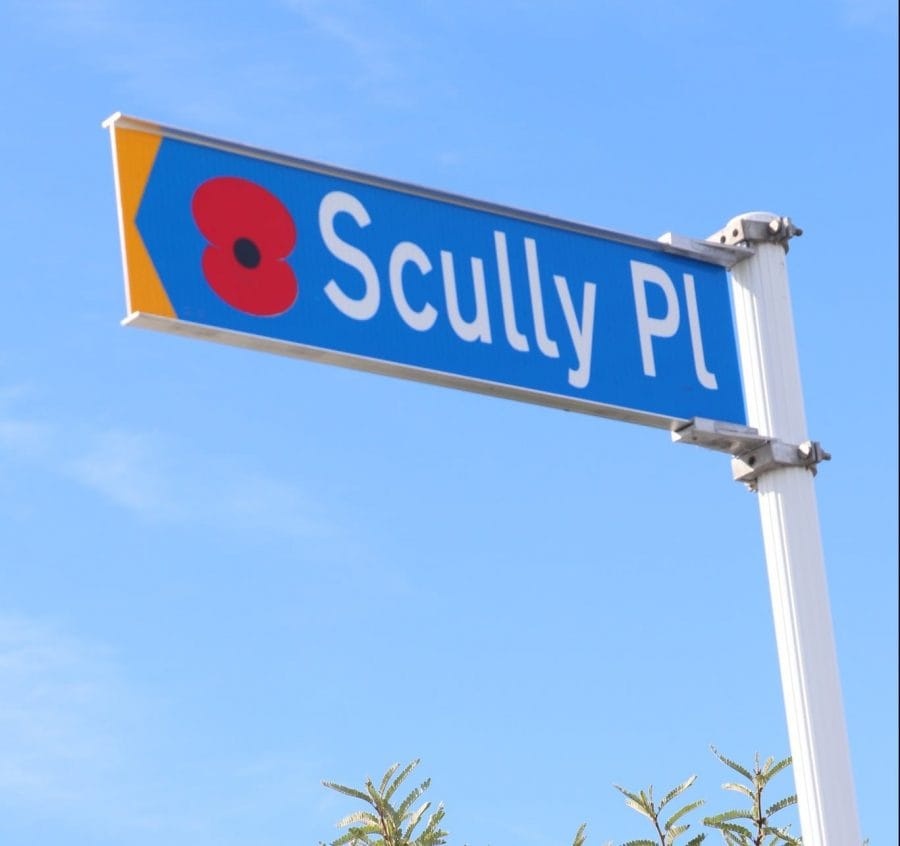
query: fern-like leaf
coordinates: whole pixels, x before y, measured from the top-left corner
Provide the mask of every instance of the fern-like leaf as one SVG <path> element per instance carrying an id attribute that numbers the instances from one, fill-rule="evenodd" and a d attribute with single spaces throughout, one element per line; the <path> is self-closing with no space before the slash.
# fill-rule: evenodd
<path id="1" fill-rule="evenodd" d="M 384 794 L 385 799 L 389 801 L 399 786 L 406 778 L 419 764 L 422 759 L 415 759 L 406 766 L 394 780 Z"/>
<path id="2" fill-rule="evenodd" d="M 630 799 L 626 799 L 625 804 L 633 809 L 653 822 L 655 822 L 655 818 L 652 812 L 643 805 L 643 803 L 634 801 Z"/>
<path id="3" fill-rule="evenodd" d="M 769 780 L 787 767 L 791 765 L 793 757 L 789 756 L 770 767 L 767 773 L 767 780 Z"/>
<path id="4" fill-rule="evenodd" d="M 790 835 L 788 828 L 780 828 L 772 826 L 764 826 L 764 833 L 773 837 L 773 843 L 777 843 L 779 838 L 786 846 L 801 846 L 801 840 Z"/>
<path id="5" fill-rule="evenodd" d="M 724 764 L 743 776 L 752 783 L 754 782 L 754 777 L 747 769 L 723 755 L 713 746 L 710 747 L 715 756 Z"/>
<path id="6" fill-rule="evenodd" d="M 323 786 L 354 798 L 356 798 L 366 802 L 372 804 L 370 797 L 365 793 L 357 789 L 331 782 L 323 781 Z"/>
<path id="7" fill-rule="evenodd" d="M 682 825 L 671 828 L 666 825 L 665 838 L 666 846 L 671 846 L 677 838 L 691 827 L 687 824 Z"/>
<path id="8" fill-rule="evenodd" d="M 430 778 L 425 780 L 422 784 L 413 789 L 404 799 L 398 807 L 397 811 L 401 818 L 405 815 L 414 802 L 429 788 L 431 782 Z"/>
<path id="9" fill-rule="evenodd" d="M 370 844 L 375 845 L 369 838 L 369 833 L 373 834 L 378 832 L 370 832 L 365 829 L 352 829 L 347 832 L 332 842 L 331 846 L 358 846 L 358 844 Z"/>
<path id="10" fill-rule="evenodd" d="M 409 821 L 404 833 L 404 837 L 408 840 L 412 835 L 412 833 L 425 813 L 431 805 L 431 801 L 426 801 L 414 812 L 410 816 Z"/>
<path id="11" fill-rule="evenodd" d="M 704 818 L 703 822 L 705 825 L 716 826 L 720 823 L 727 822 L 737 819 L 744 819 L 752 821 L 753 817 L 749 812 L 742 810 L 730 810 L 710 817 Z"/>
<path id="12" fill-rule="evenodd" d="M 780 800 L 769 806 L 765 813 L 767 819 L 776 813 L 786 808 L 797 804 L 797 795 L 791 795 Z"/>
<path id="13" fill-rule="evenodd" d="M 441 802 L 435 811 L 430 817 L 424 831 L 416 841 L 421 846 L 439 846 L 446 842 L 447 832 L 438 827 L 445 814 L 444 808 Z"/>
<path id="14" fill-rule="evenodd" d="M 660 802 L 658 810 L 661 811 L 668 803 L 693 785 L 697 778 L 697 775 L 692 775 L 684 782 L 671 790 Z"/>
<path id="15" fill-rule="evenodd" d="M 586 839 L 586 823 L 583 823 L 577 831 L 575 836 L 573 840 L 572 846 L 584 846 Z"/>
<path id="16" fill-rule="evenodd" d="M 705 800 L 700 799 L 683 807 L 670 817 L 665 823 L 665 829 L 669 829 L 676 822 L 686 814 L 705 804 Z"/>
<path id="17" fill-rule="evenodd" d="M 742 793 L 744 795 L 752 801 L 755 799 L 755 794 L 751 789 L 743 785 L 736 783 L 725 783 L 721 785 L 723 789 Z"/>
<path id="18" fill-rule="evenodd" d="M 392 776 L 399 766 L 399 761 L 390 766 L 383 777 L 379 787 L 379 791 L 383 796 Z"/>
<path id="19" fill-rule="evenodd" d="M 336 828 L 345 828 L 360 822 L 364 822 L 377 825 L 379 821 L 376 815 L 368 811 L 361 810 L 352 813 L 342 819 L 336 823 Z"/>
<path id="20" fill-rule="evenodd" d="M 725 832 L 729 832 L 741 835 L 749 841 L 752 837 L 752 833 L 748 828 L 739 824 L 731 822 L 721 822 L 714 826 Z"/>
<path id="21" fill-rule="evenodd" d="M 613 786 L 629 799 L 638 804 L 642 803 L 641 797 L 636 794 L 629 791 L 619 785 L 615 785 Z"/>

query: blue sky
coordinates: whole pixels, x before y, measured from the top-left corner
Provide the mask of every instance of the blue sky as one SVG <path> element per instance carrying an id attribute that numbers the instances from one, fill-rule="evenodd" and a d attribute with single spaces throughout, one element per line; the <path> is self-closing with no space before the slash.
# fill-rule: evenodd
<path id="1" fill-rule="evenodd" d="M 762 208 L 791 216 L 805 231 L 788 256 L 810 434 L 835 455 L 816 482 L 862 831 L 874 845 L 897 842 L 897 23 L 894 5 L 882 0 L 738 4 L 638 2 L 315 2 L 2 2 L 4 307 L 0 311 L 0 842 L 14 844 L 294 844 L 330 839 L 349 805 L 320 786 L 321 779 L 355 782 L 420 755 L 456 844 L 564 844 L 583 820 L 594 844 L 646 835 L 611 785 L 667 787 L 695 772 L 710 809 L 724 808 L 726 771 L 710 755 L 709 743 L 736 759 L 789 752 L 756 504 L 731 477 L 727 457 L 671 444 L 662 431 L 121 327 L 124 303 L 109 142 L 99 123 L 115 110 L 221 137 L 642 236 L 711 234 L 737 213 Z"/>

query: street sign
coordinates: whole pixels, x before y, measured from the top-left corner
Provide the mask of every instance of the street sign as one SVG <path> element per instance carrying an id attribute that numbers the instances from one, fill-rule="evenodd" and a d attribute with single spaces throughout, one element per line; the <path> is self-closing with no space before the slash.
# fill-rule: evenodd
<path id="1" fill-rule="evenodd" d="M 830 615 L 813 479 L 803 406 L 785 260 L 788 239 L 800 232 L 785 218 L 758 212 L 735 218 L 709 243 L 671 236 L 658 243 L 207 138 L 116 114 L 110 118 L 128 306 L 125 323 L 438 384 L 673 429 L 673 437 L 733 452 L 752 469 L 759 502 L 803 836 L 811 843 L 834 846 L 861 842 Z M 756 464 L 742 451 L 750 441 L 769 450 L 771 460 Z M 747 414 L 738 362 L 737 343 L 745 369 Z M 728 288 L 735 291 L 737 340 Z"/>
<path id="2" fill-rule="evenodd" d="M 112 137 L 127 293 L 126 323 L 365 370 L 667 428 L 697 417 L 745 425 L 746 420 L 726 267 L 735 260 L 724 249 L 687 247 L 619 234 L 207 138 L 116 114 L 107 121 Z"/>

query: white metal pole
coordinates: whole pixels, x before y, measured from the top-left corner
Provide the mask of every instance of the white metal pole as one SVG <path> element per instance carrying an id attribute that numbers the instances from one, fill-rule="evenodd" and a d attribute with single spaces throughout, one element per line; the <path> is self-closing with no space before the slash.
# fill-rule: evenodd
<path id="1" fill-rule="evenodd" d="M 780 668 L 802 834 L 806 846 L 860 846 L 861 840 L 819 527 L 813 473 L 804 467 L 777 466 L 759 475 L 757 487 Z M 722 232 L 753 247 L 755 253 L 732 267 L 732 288 L 749 424 L 764 436 L 797 446 L 808 439 L 785 258 L 790 222 L 773 214 L 755 212 L 735 218 Z"/>

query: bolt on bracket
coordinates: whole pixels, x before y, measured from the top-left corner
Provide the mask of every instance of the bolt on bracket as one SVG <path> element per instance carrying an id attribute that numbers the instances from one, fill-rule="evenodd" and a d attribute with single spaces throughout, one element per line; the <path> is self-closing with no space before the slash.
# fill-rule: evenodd
<path id="1" fill-rule="evenodd" d="M 831 454 L 825 451 L 818 441 L 806 441 L 798 445 L 792 445 L 776 440 L 771 440 L 759 447 L 737 455 L 731 461 L 733 480 L 743 482 L 754 492 L 757 488 L 759 478 L 767 472 L 782 467 L 797 467 L 806 468 L 816 476 L 817 465 L 823 461 L 831 460 Z"/>
<path id="2" fill-rule="evenodd" d="M 724 227 L 709 237 L 709 241 L 728 246 L 741 245 L 748 245 L 756 243 L 769 243 L 782 244 L 786 253 L 789 248 L 788 242 L 793 237 L 802 235 L 803 230 L 793 224 L 789 217 L 774 217 L 762 214 L 758 216 L 754 214 L 735 218 Z"/>
<path id="3" fill-rule="evenodd" d="M 758 430 L 751 427 L 704 418 L 694 418 L 686 424 L 671 432 L 673 442 L 694 444 L 705 448 L 736 455 L 752 450 L 766 443 L 767 439 L 759 435 Z"/>
<path id="4" fill-rule="evenodd" d="M 763 437 L 755 428 L 701 418 L 695 418 L 671 433 L 673 442 L 688 443 L 733 455 L 731 463 L 733 480 L 745 483 L 751 491 L 756 491 L 759 478 L 766 473 L 781 467 L 800 467 L 810 470 L 815 476 L 818 463 L 831 459 L 831 455 L 823 449 L 819 442 L 807 441 L 799 445 L 788 444 L 779 440 Z"/>

